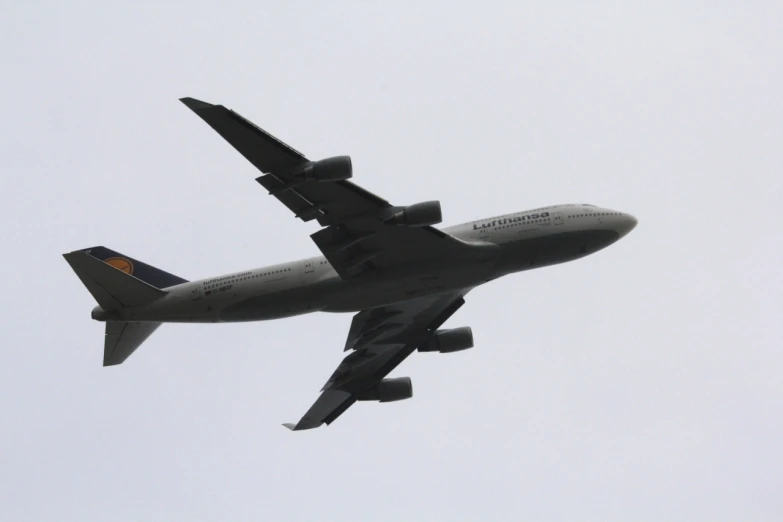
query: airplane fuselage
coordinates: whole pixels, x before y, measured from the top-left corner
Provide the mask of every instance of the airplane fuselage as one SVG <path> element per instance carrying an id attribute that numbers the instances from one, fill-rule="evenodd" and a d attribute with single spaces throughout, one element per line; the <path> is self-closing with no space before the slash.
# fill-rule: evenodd
<path id="1" fill-rule="evenodd" d="M 167 288 L 167 295 L 149 305 L 122 309 L 109 316 L 98 307 L 92 313 L 96 320 L 119 319 L 131 321 L 206 323 L 269 320 L 315 312 L 355 312 L 429 295 L 462 289 L 467 290 L 508 274 L 578 259 L 609 246 L 630 231 L 636 224 L 634 217 L 621 212 L 588 205 L 571 204 L 547 207 L 479 220 L 442 229 L 447 233 L 472 246 L 471 254 L 461 258 L 420 261 L 391 271 L 371 272 L 353 279 L 342 279 L 323 256 L 316 257 L 190 282 Z"/>

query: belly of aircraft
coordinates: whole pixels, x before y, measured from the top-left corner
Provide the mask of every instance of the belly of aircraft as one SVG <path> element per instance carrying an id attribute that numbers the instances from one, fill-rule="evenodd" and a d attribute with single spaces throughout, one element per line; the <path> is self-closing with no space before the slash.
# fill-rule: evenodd
<path id="1" fill-rule="evenodd" d="M 347 283 L 341 291 L 334 294 L 322 311 L 331 312 L 353 312 L 392 304 L 408 300 L 476 286 L 494 277 L 494 263 L 483 263 L 454 267 L 443 266 L 433 267 L 410 276 L 396 277 L 369 283 Z"/>
<path id="2" fill-rule="evenodd" d="M 188 297 L 181 298 L 182 302 L 129 310 L 128 320 L 180 322 L 228 322 L 270 320 L 321 311 L 332 312 L 356 312 L 441 293 L 474 287 L 507 273 L 545 266 L 582 257 L 602 248 L 616 240 L 616 232 L 592 230 L 571 232 L 513 241 L 503 245 L 497 258 L 484 261 L 445 260 L 403 267 L 396 272 L 370 273 L 354 278 L 343 280 L 333 272 L 319 280 L 298 283 L 292 280 L 293 285 L 258 294 L 224 296 L 220 299 L 209 298 L 190 301 Z"/>
<path id="3" fill-rule="evenodd" d="M 595 229 L 574 231 L 519 239 L 504 245 L 498 268 L 500 275 L 515 272 L 543 267 L 578 259 L 602 249 L 616 241 L 619 236 L 615 231 Z"/>
<path id="4" fill-rule="evenodd" d="M 276 319 L 319 311 L 332 312 L 354 312 L 477 285 L 492 277 L 495 267 L 484 264 L 473 266 L 430 268 L 413 274 L 390 274 L 386 277 L 360 277 L 355 280 L 342 280 L 337 276 L 305 286 L 283 290 L 267 295 L 252 296 L 224 308 L 218 313 L 221 321 L 247 321 Z"/>

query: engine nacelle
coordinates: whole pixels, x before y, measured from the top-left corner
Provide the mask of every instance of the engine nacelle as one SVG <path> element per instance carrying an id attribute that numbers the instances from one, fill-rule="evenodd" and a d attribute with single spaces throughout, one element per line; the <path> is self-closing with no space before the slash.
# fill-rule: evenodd
<path id="1" fill-rule="evenodd" d="M 407 399 L 412 397 L 412 380 L 408 377 L 400 377 L 398 378 L 388 378 L 381 380 L 375 388 L 364 394 L 358 396 L 358 400 L 386 402 L 390 402 Z"/>
<path id="2" fill-rule="evenodd" d="M 470 327 L 461 327 L 459 328 L 444 330 L 437 330 L 429 341 L 420 346 L 418 350 L 422 352 L 432 352 L 449 353 L 468 349 L 474 347 L 472 331 Z"/>
<path id="3" fill-rule="evenodd" d="M 331 182 L 349 179 L 352 177 L 352 164 L 350 156 L 337 156 L 306 164 L 298 175 L 305 180 L 312 180 L 320 182 Z"/>
<path id="4" fill-rule="evenodd" d="M 405 226 L 425 226 L 437 224 L 442 221 L 442 215 L 440 201 L 428 201 L 412 205 L 406 207 L 386 219 L 386 223 Z"/>

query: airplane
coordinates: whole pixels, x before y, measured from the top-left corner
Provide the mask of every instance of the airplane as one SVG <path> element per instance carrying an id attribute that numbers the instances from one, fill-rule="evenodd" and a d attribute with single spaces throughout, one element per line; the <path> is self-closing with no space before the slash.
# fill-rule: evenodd
<path id="1" fill-rule="evenodd" d="M 439 201 L 429 201 L 408 205 L 395 205 L 347 180 L 353 176 L 350 156 L 337 156 L 314 162 L 230 109 L 185 97 L 180 101 L 199 116 L 263 174 L 255 180 L 303 222 L 315 221 L 322 227 L 310 236 L 323 255 L 194 281 L 187 280 L 100 245 L 67 253 L 63 256 L 98 303 L 91 313 L 92 319 L 106 323 L 103 366 L 121 365 L 162 323 L 216 323 L 270 320 L 317 312 L 354 313 L 343 351 L 349 352 L 322 388 L 320 396 L 298 422 L 283 425 L 292 430 L 305 430 L 332 423 L 357 401 L 389 402 L 412 398 L 412 383 L 409 377 L 388 378 L 388 374 L 415 351 L 450 353 L 472 348 L 475 342 L 470 327 L 440 328 L 465 302 L 465 296 L 473 288 L 506 275 L 579 259 L 609 246 L 633 230 L 638 221 L 627 213 L 587 204 L 554 205 L 482 219 L 442 229 L 433 227 L 443 220 Z"/>

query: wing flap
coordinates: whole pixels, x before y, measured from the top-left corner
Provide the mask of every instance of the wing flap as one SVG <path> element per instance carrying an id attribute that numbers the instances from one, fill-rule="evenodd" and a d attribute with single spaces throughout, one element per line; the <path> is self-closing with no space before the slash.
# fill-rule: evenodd
<path id="1" fill-rule="evenodd" d="M 312 234 L 311 237 L 332 266 L 343 279 L 354 277 L 368 271 L 395 268 L 403 268 L 407 265 L 418 265 L 430 262 L 437 264 L 447 258 L 476 258 L 484 256 L 487 249 L 476 245 L 466 243 L 432 227 L 411 227 L 388 225 L 378 220 L 358 219 L 353 221 L 326 227 Z"/>
<path id="2" fill-rule="evenodd" d="M 381 211 L 391 206 L 387 201 L 367 191 L 348 181 L 320 182 L 311 180 L 296 182 L 291 175 L 283 171 L 275 171 L 255 179 L 265 188 L 298 217 L 306 211 L 311 210 L 317 210 L 318 214 L 314 215 L 322 225 L 340 223 L 362 217 L 378 217 Z"/>

